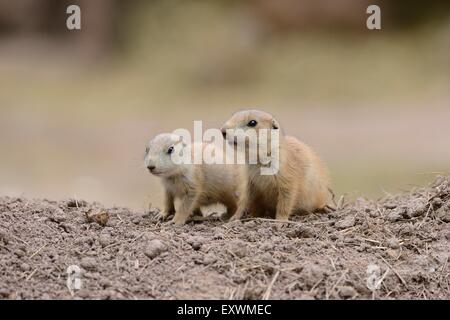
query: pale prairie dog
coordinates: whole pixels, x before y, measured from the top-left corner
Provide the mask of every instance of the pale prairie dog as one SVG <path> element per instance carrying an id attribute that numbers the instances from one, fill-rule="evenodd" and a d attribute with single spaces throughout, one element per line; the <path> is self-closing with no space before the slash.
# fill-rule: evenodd
<path id="1" fill-rule="evenodd" d="M 327 169 L 320 159 L 309 146 L 291 136 L 284 136 L 276 119 L 271 115 L 265 112 L 257 110 L 246 110 L 235 113 L 222 127 L 222 133 L 225 139 L 231 144 L 236 144 L 235 135 L 230 134 L 241 128 L 244 132 L 252 128 L 258 133 L 260 129 L 279 130 L 279 168 L 277 173 L 273 175 L 261 175 L 261 163 L 247 164 L 243 168 L 239 195 L 238 208 L 231 220 L 238 220 L 247 210 L 253 216 L 259 217 L 268 215 L 279 220 L 287 220 L 295 212 L 301 211 L 312 212 L 326 207 L 331 199 L 330 183 Z M 248 152 L 249 144 L 244 149 Z M 258 146 L 263 142 L 258 140 Z"/>
<path id="2" fill-rule="evenodd" d="M 147 145 L 145 156 L 145 165 L 150 172 L 154 175 L 161 178 L 165 189 L 164 211 L 160 213 L 161 218 L 166 218 L 171 214 L 175 213 L 172 222 L 178 225 L 184 224 L 192 214 L 200 212 L 200 207 L 216 203 L 221 203 L 227 208 L 227 216 L 233 216 L 237 207 L 237 200 L 236 189 L 237 185 L 236 178 L 237 173 L 236 169 L 233 165 L 217 164 L 205 164 L 179 163 L 180 157 L 185 153 L 189 153 L 197 146 L 201 152 L 205 149 L 206 144 L 202 143 L 195 143 L 191 145 L 186 145 L 182 140 L 180 136 L 168 133 L 162 133 L 153 138 Z M 175 211 L 175 203 L 176 198 L 180 200 L 180 206 Z M 218 149 L 214 149 L 214 152 L 222 152 Z"/>

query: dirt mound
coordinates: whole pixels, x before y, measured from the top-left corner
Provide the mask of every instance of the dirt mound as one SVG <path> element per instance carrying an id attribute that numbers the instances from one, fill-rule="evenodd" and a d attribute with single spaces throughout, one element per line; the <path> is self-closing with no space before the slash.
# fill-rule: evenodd
<path id="1" fill-rule="evenodd" d="M 376 201 L 360 199 L 351 204 L 340 199 L 337 212 L 294 217 L 294 221 L 283 223 L 272 220 L 252 219 L 228 223 L 218 221 L 192 222 L 182 227 L 159 222 L 155 217 L 156 209 L 149 212 L 134 212 L 124 208 L 104 208 L 98 203 L 70 200 L 60 202 L 17 198 L 0 198 L 0 299 L 38 298 L 116 298 L 197 299 L 203 298 L 288 299 L 334 299 L 387 298 L 450 299 L 449 255 L 450 251 L 450 183 L 448 178 L 440 177 L 429 186 Z M 81 289 L 70 291 L 67 286 L 67 269 L 73 265 L 80 267 Z"/>

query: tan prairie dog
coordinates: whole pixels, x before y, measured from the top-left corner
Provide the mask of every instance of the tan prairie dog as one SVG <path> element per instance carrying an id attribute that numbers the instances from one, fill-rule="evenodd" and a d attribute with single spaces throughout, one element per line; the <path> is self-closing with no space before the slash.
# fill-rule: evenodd
<path id="1" fill-rule="evenodd" d="M 160 213 L 161 218 L 166 218 L 175 212 L 172 222 L 178 225 L 184 224 L 193 213 L 199 213 L 202 206 L 218 203 L 222 203 L 226 207 L 228 216 L 234 215 L 237 205 L 236 189 L 237 185 L 236 178 L 237 172 L 235 166 L 222 164 L 208 164 L 203 162 L 199 164 L 192 164 L 194 161 L 180 161 L 182 157 L 191 154 L 190 160 L 193 160 L 194 150 L 202 152 L 207 144 L 201 143 L 195 143 L 187 146 L 178 135 L 167 133 L 162 133 L 153 138 L 147 145 L 145 157 L 145 165 L 152 174 L 162 179 L 165 190 L 165 196 L 164 211 Z M 180 199 L 180 206 L 175 210 L 175 199 Z M 213 152 L 221 152 L 218 148 Z"/>
<path id="2" fill-rule="evenodd" d="M 231 220 L 238 220 L 248 210 L 251 215 L 256 217 L 267 216 L 274 217 L 279 220 L 288 220 L 293 213 L 302 211 L 311 212 L 325 208 L 331 199 L 329 177 L 325 166 L 320 159 L 309 146 L 291 136 L 284 136 L 276 119 L 271 115 L 265 112 L 257 110 L 246 110 L 235 113 L 223 126 L 221 130 L 224 137 L 229 143 L 236 146 L 236 135 L 232 132 L 246 132 L 253 129 L 258 134 L 261 129 L 275 130 L 279 137 L 278 170 L 274 175 L 261 175 L 262 164 L 258 161 L 253 164 L 245 164 L 240 182 L 238 208 Z M 265 142 L 260 139 L 258 135 L 257 148 L 264 143 L 270 143 L 274 144 L 269 135 Z M 244 147 L 247 153 L 251 145 L 247 144 Z"/>

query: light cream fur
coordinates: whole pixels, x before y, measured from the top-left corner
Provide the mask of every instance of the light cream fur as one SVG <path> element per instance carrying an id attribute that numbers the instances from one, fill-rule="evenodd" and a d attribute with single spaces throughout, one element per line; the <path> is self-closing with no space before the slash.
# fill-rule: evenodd
<path id="1" fill-rule="evenodd" d="M 190 145 L 186 145 L 182 142 L 180 137 L 169 133 L 164 133 L 158 135 L 150 141 L 147 147 L 145 158 L 145 163 L 146 167 L 154 166 L 152 174 L 161 178 L 165 191 L 165 198 L 164 211 L 160 213 L 162 218 L 166 218 L 171 214 L 175 213 L 172 222 L 179 225 L 183 225 L 194 212 L 199 212 L 201 207 L 216 203 L 221 203 L 226 206 L 228 216 L 234 215 L 237 207 L 237 197 L 236 193 L 237 181 L 237 169 L 234 165 L 216 164 L 178 164 L 174 163 L 173 158 L 167 152 L 170 147 L 174 147 L 177 152 L 190 152 L 197 147 L 202 153 L 207 144 L 197 143 Z M 175 199 L 180 199 L 180 206 L 175 211 Z M 221 152 L 218 148 L 213 152 Z"/>

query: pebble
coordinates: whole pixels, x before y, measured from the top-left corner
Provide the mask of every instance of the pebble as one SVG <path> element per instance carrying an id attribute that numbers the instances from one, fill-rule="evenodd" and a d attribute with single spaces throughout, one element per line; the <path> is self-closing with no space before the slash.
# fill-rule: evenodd
<path id="1" fill-rule="evenodd" d="M 343 219 L 335 223 L 335 227 L 338 229 L 346 229 L 351 227 L 355 225 L 355 217 L 353 216 L 348 216 Z"/>
<path id="2" fill-rule="evenodd" d="M 389 213 L 387 217 L 387 220 L 391 222 L 395 222 L 400 220 L 401 218 L 401 216 L 398 212 L 394 211 L 390 213 Z"/>
<path id="3" fill-rule="evenodd" d="M 386 256 L 393 259 L 397 259 L 399 256 L 398 250 L 391 249 L 387 249 L 385 252 Z"/>
<path id="4" fill-rule="evenodd" d="M 209 265 L 214 263 L 218 260 L 217 259 L 214 255 L 210 254 L 208 254 L 203 257 L 203 262 L 205 265 Z"/>
<path id="5" fill-rule="evenodd" d="M 20 258 L 24 256 L 25 254 L 25 252 L 21 250 L 16 250 L 14 253 L 16 256 Z"/>
<path id="6" fill-rule="evenodd" d="M 142 217 L 140 216 L 136 216 L 132 218 L 132 223 L 136 224 L 136 225 L 140 224 L 140 223 L 142 219 Z"/>
<path id="7" fill-rule="evenodd" d="M 111 236 L 110 238 L 109 234 L 101 234 L 99 238 L 99 242 L 102 247 L 104 247 L 110 244 L 111 242 Z"/>
<path id="8" fill-rule="evenodd" d="M 151 259 L 153 259 L 158 256 L 163 252 L 167 250 L 167 247 L 161 240 L 155 239 L 149 242 L 146 249 L 145 250 L 144 254 Z"/>
<path id="9" fill-rule="evenodd" d="M 89 257 L 85 257 L 81 259 L 80 264 L 82 268 L 87 269 L 95 269 L 97 265 L 95 258 Z"/>
<path id="10" fill-rule="evenodd" d="M 10 291 L 7 289 L 0 289 L 0 298 L 8 298 L 10 295 Z"/>
<path id="11" fill-rule="evenodd" d="M 90 296 L 90 292 L 86 289 L 82 289 L 77 291 L 76 290 L 76 295 L 79 297 L 84 299 L 89 297 Z"/>
<path id="12" fill-rule="evenodd" d="M 107 288 L 112 286 L 112 282 L 109 280 L 105 278 L 101 278 L 99 281 L 99 283 L 103 288 Z"/>
<path id="13" fill-rule="evenodd" d="M 400 245 L 397 239 L 393 238 L 391 238 L 387 240 L 387 243 L 388 247 L 392 248 L 393 249 L 397 249 L 401 246 Z"/>
<path id="14" fill-rule="evenodd" d="M 22 263 L 20 266 L 21 270 L 23 271 L 27 271 L 31 269 L 30 265 L 26 263 Z"/>
<path id="15" fill-rule="evenodd" d="M 53 213 L 52 220 L 59 223 L 66 221 L 66 217 L 64 211 L 59 208 L 55 208 Z"/>
<path id="16" fill-rule="evenodd" d="M 443 203 L 442 199 L 440 197 L 436 197 L 432 199 L 431 203 L 434 209 L 441 207 Z"/>
<path id="17" fill-rule="evenodd" d="M 383 206 L 387 209 L 394 209 L 398 206 L 394 203 L 387 203 Z"/>
<path id="18" fill-rule="evenodd" d="M 355 289 L 353 287 L 349 286 L 344 286 L 340 288 L 339 295 L 343 298 L 350 298 L 354 297 L 357 293 Z"/>

